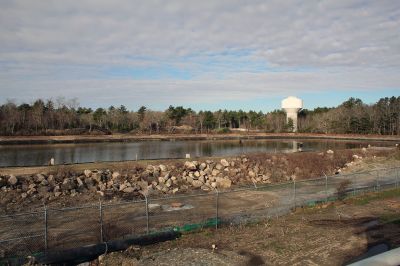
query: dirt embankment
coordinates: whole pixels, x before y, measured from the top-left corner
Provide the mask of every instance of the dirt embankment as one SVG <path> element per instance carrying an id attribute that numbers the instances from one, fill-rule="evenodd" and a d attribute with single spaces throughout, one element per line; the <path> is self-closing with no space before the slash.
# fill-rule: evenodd
<path id="1" fill-rule="evenodd" d="M 245 132 L 243 133 L 217 134 L 167 134 L 141 135 L 123 134 L 101 135 L 80 135 L 46 136 L 0 136 L 0 145 L 15 144 L 39 144 L 62 143 L 79 143 L 102 142 L 113 142 L 157 140 L 216 140 L 243 139 L 326 139 L 349 140 L 394 141 L 400 141 L 400 136 L 372 135 L 339 134 L 322 134 L 300 133 L 263 133 Z"/>
<path id="2" fill-rule="evenodd" d="M 179 239 L 144 247 L 132 247 L 123 252 L 110 253 L 90 263 L 91 266 L 104 265 L 246 265 L 343 265 L 351 262 L 367 252 L 369 248 L 378 246 L 390 249 L 400 247 L 400 189 L 390 191 L 375 193 L 334 203 L 317 206 L 313 208 L 298 209 L 295 213 L 281 217 L 264 220 L 252 224 L 234 225 L 223 227 L 217 230 L 211 229 L 203 229 L 196 233 L 186 234 Z"/>
<path id="3" fill-rule="evenodd" d="M 343 150 L 320 153 L 315 152 L 290 154 L 265 154 L 226 158 L 205 158 L 198 161 L 171 160 L 167 161 L 135 162 L 127 162 L 111 164 L 105 164 L 110 168 L 104 168 L 104 165 L 77 165 L 41 168 L 37 168 L 34 172 L 27 173 L 25 168 L 15 168 L 0 172 L 0 200 L 1 212 L 6 213 L 17 211 L 25 211 L 42 208 L 43 204 L 60 207 L 81 205 L 85 203 L 96 202 L 102 198 L 113 201 L 129 200 L 134 198 L 155 197 L 167 194 L 184 194 L 196 192 L 208 193 L 215 189 L 222 190 L 234 189 L 239 186 L 247 186 L 257 184 L 268 184 L 321 177 L 325 174 L 332 175 L 339 172 L 359 165 L 368 160 L 373 161 L 382 158 L 394 157 L 397 151 L 389 150 L 378 151 L 371 149 L 362 150 Z M 398 165 L 398 160 L 392 159 L 393 163 Z"/>

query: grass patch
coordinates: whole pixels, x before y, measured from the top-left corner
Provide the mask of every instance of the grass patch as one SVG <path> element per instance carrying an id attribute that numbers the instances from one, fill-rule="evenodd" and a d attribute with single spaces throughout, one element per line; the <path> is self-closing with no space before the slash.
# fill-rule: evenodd
<path id="1" fill-rule="evenodd" d="M 374 192 L 368 193 L 368 194 L 353 198 L 347 200 L 351 203 L 357 205 L 365 205 L 372 201 L 398 197 L 400 197 L 400 188 L 395 188 L 397 189 L 385 190 L 387 191 Z"/>
<path id="2" fill-rule="evenodd" d="M 400 214 L 398 213 L 392 213 L 388 214 L 382 215 L 379 217 L 380 222 L 386 224 L 390 223 L 398 225 L 400 225 Z"/>
<path id="3" fill-rule="evenodd" d="M 282 254 L 285 250 L 285 246 L 280 243 L 281 242 L 275 241 L 273 241 L 267 245 L 269 249 L 270 248 L 271 249 L 278 254 Z"/>

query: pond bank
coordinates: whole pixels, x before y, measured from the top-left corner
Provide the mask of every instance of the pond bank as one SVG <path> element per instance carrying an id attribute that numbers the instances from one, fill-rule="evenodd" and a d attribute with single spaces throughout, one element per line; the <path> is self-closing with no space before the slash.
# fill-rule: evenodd
<path id="1" fill-rule="evenodd" d="M 281 133 L 277 134 L 273 133 L 256 133 L 250 132 L 240 134 L 236 133 L 228 134 L 191 134 L 147 135 L 116 134 L 108 135 L 79 135 L 57 136 L 0 136 L 0 145 L 36 144 L 49 144 L 72 143 L 85 143 L 108 142 L 125 142 L 148 141 L 152 140 L 157 141 L 193 140 L 225 140 L 248 139 L 318 139 L 341 140 L 359 140 L 382 141 L 400 141 L 400 136 L 366 135 L 334 134 L 320 134 L 298 133 Z"/>

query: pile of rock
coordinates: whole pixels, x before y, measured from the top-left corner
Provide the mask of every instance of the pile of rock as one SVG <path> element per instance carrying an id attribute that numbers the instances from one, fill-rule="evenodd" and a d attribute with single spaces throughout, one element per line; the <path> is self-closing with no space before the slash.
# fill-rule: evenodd
<path id="1" fill-rule="evenodd" d="M 359 155 L 355 154 L 353 155 L 352 156 L 352 160 L 349 162 L 345 163 L 343 167 L 339 167 L 335 172 L 335 174 L 339 174 L 340 173 L 344 170 L 348 169 L 354 166 L 358 165 L 363 161 L 363 157 Z"/>
<path id="2" fill-rule="evenodd" d="M 79 173 L 70 172 L 66 173 L 42 174 L 23 176 L 0 176 L 0 191 L 7 192 L 11 190 L 19 192 L 22 198 L 34 198 L 50 200 L 63 196 L 69 196 L 73 197 L 81 193 L 96 193 L 102 196 L 123 196 L 128 194 L 134 196 L 146 196 L 159 193 L 168 194 L 173 194 L 197 189 L 205 191 L 222 190 L 229 189 L 233 185 L 240 182 L 247 183 L 271 183 L 271 167 L 278 164 L 287 165 L 288 161 L 281 158 L 275 158 L 269 159 L 262 163 L 258 162 L 251 162 L 245 157 L 239 157 L 228 160 L 224 159 L 215 161 L 207 160 L 202 162 L 194 161 L 187 161 L 183 164 L 163 165 L 148 165 L 144 167 L 134 167 L 134 169 L 127 169 L 122 172 L 106 170 L 85 170 Z M 283 172 L 279 175 L 288 179 L 294 177 L 287 177 Z"/>

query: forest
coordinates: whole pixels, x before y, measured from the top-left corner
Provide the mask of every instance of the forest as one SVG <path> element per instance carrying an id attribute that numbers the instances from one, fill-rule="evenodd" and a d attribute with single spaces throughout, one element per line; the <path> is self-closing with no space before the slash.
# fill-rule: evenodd
<path id="1" fill-rule="evenodd" d="M 208 133 L 228 133 L 235 130 L 272 133 L 287 132 L 291 130 L 290 120 L 287 124 L 285 113 L 281 109 L 265 113 L 258 111 L 229 110 L 207 111 L 197 111 L 181 106 L 170 106 L 166 111 L 155 111 L 143 106 L 135 111 L 130 111 L 124 106 L 93 109 L 79 106 L 77 99 L 66 100 L 62 98 L 45 100 L 39 99 L 31 103 L 25 103 L 19 104 L 9 101 L 0 106 L 0 135 L 56 135 L 79 134 L 110 134 L 114 133 L 153 134 L 191 133 L 195 134 Z M 298 131 L 306 133 L 365 134 L 400 135 L 400 97 L 393 97 L 380 98 L 376 103 L 368 104 L 357 98 L 350 98 L 338 106 L 333 108 L 319 107 L 312 110 L 304 109 L 299 113 Z"/>

